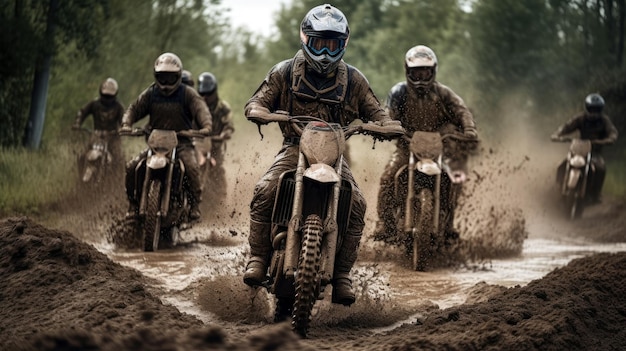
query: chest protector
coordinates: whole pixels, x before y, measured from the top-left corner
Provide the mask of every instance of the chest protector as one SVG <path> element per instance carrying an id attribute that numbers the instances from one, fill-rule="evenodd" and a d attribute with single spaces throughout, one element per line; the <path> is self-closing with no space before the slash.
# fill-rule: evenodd
<path id="1" fill-rule="evenodd" d="M 171 129 L 175 130 L 192 129 L 192 115 L 190 109 L 185 103 L 185 87 L 182 83 L 178 89 L 169 96 L 165 96 L 158 91 L 157 87 L 154 84 L 150 93 L 150 102 L 149 113 L 151 117 L 151 122 L 156 122 L 152 127 L 159 129 Z"/>
<path id="2" fill-rule="evenodd" d="M 288 111 L 292 115 L 307 115 L 319 117 L 326 121 L 345 124 L 343 109 L 349 95 L 349 80 L 350 70 L 347 65 L 343 63 L 339 65 L 336 74 L 332 77 L 319 77 L 312 73 L 307 73 L 305 66 L 305 60 L 303 56 L 299 55 L 294 59 L 286 77 L 288 83 L 290 80 L 290 91 Z"/>

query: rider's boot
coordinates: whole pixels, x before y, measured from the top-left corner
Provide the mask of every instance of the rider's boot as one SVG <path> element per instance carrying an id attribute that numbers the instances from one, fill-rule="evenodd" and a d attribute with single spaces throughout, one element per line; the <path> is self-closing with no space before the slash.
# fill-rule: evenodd
<path id="1" fill-rule="evenodd" d="M 200 219 L 201 215 L 200 208 L 199 210 L 199 205 L 197 201 L 192 201 L 190 205 L 190 211 L 189 216 L 191 220 L 196 220 Z"/>
<path id="2" fill-rule="evenodd" d="M 138 217 L 139 213 L 139 208 L 138 203 L 134 200 L 130 200 L 129 198 L 129 206 L 128 210 L 125 215 L 125 218 L 130 220 L 131 219 L 135 219 Z"/>
<path id="3" fill-rule="evenodd" d="M 251 220 L 250 225 L 249 243 L 251 256 L 247 264 L 243 279 L 244 283 L 252 287 L 261 285 L 266 280 L 266 276 L 269 258 L 272 250 L 270 238 L 271 230 L 271 223 L 259 222 Z"/>
<path id="4" fill-rule="evenodd" d="M 333 287 L 332 302 L 335 303 L 349 306 L 355 302 L 356 298 L 352 283 L 350 276 L 350 272 L 356 260 L 360 243 L 361 236 L 357 236 L 346 233 L 336 258 L 333 278 Z"/>

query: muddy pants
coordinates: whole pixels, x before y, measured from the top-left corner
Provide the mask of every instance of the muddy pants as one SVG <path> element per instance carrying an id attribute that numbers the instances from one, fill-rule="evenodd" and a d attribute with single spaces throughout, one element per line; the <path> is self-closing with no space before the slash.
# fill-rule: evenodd
<path id="1" fill-rule="evenodd" d="M 180 144 L 177 148 L 177 156 L 184 163 L 187 181 L 185 184 L 190 195 L 190 202 L 198 204 L 202 201 L 202 196 L 200 172 L 195 151 L 193 145 L 189 144 Z M 138 163 L 147 157 L 148 150 L 146 149 L 137 156 L 128 162 L 126 166 L 126 191 L 129 202 L 138 204 L 141 189 L 135 189 L 136 170 Z"/>
<path id="2" fill-rule="evenodd" d="M 591 160 L 593 168 L 590 172 L 589 178 L 587 182 L 587 198 L 594 200 L 599 200 L 603 186 L 606 173 L 606 165 L 602 156 L 597 154 L 593 154 Z M 557 182 L 561 187 L 563 180 L 564 182 L 566 165 L 567 160 L 564 160 L 557 168 Z"/>
<path id="3" fill-rule="evenodd" d="M 402 148 L 397 148 L 394 152 L 390 161 L 386 166 L 381 176 L 377 207 L 377 211 L 379 222 L 376 229 L 375 236 L 375 240 L 381 240 L 390 243 L 399 243 L 397 223 L 396 222 L 395 213 L 399 208 L 403 210 L 406 199 L 407 179 L 407 172 L 403 171 L 404 175 L 399 177 L 398 190 L 396 194 L 395 175 L 403 166 L 408 164 L 409 154 L 409 150 Z M 440 195 L 442 215 L 445 220 L 442 224 L 445 225 L 445 230 L 448 235 L 452 235 L 454 218 L 454 213 L 461 190 L 461 185 L 452 185 L 448 178 L 442 174 L 441 191 Z M 458 161 L 458 167 L 465 167 L 465 161 Z"/>
<path id="4" fill-rule="evenodd" d="M 296 168 L 299 155 L 299 147 L 292 145 L 284 145 L 276 156 L 274 162 L 269 169 L 256 185 L 250 207 L 251 228 L 249 239 L 251 255 L 260 258 L 267 264 L 271 255 L 271 226 L 272 212 L 280 175 L 285 172 Z M 342 247 L 339 249 L 335 268 L 343 273 L 348 273 L 357 257 L 357 253 L 362 232 L 365 225 L 364 219 L 366 210 L 366 203 L 363 195 L 357 186 L 348 165 L 344 161 L 342 177 L 353 185 L 352 194 L 352 210 L 348 225 L 348 229 L 343 241 Z"/>

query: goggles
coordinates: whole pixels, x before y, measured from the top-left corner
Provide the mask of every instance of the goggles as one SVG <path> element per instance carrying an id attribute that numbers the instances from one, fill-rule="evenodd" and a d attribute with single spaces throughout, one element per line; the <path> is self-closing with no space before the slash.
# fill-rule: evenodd
<path id="1" fill-rule="evenodd" d="M 175 72 L 157 72 L 156 74 L 155 72 L 155 77 L 158 82 L 159 83 L 163 85 L 172 85 L 176 84 L 180 76 L 179 73 Z"/>
<path id="2" fill-rule="evenodd" d="M 309 37 L 308 40 L 307 46 L 311 52 L 312 52 L 316 55 L 320 55 L 324 53 L 334 57 L 340 53 L 345 47 L 346 41 L 342 39 L 320 38 L 318 37 Z"/>
<path id="3" fill-rule="evenodd" d="M 408 73 L 408 75 L 412 80 L 417 81 L 427 81 L 431 79 L 433 75 L 433 68 L 431 67 L 412 67 L 414 68 L 409 68 Z"/>

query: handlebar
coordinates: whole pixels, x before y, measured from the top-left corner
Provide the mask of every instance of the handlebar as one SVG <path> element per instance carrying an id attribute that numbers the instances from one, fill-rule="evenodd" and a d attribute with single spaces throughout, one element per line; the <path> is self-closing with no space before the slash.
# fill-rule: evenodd
<path id="1" fill-rule="evenodd" d="M 273 122 L 284 123 L 290 123 L 296 134 L 301 135 L 306 124 L 310 122 L 318 122 L 327 124 L 331 123 L 322 119 L 311 116 L 290 116 L 286 111 L 267 112 L 263 110 L 253 109 L 248 113 L 247 118 L 252 121 L 260 125 Z M 376 138 L 385 139 L 394 139 L 402 136 L 405 132 L 399 121 L 390 121 L 385 124 L 381 124 L 376 122 L 358 123 L 352 124 L 342 128 L 346 137 L 356 134 L 365 134 L 370 135 Z"/>
<path id="2" fill-rule="evenodd" d="M 454 139 L 458 141 L 467 142 L 476 142 L 480 141 L 476 138 L 467 136 L 463 134 L 458 132 L 453 132 L 455 133 L 450 133 L 442 134 L 440 137 L 442 141 L 446 139 Z M 412 135 L 411 135 L 406 134 L 401 137 L 406 141 L 411 142 L 412 139 Z"/>
<path id="3" fill-rule="evenodd" d="M 556 142 L 572 142 L 572 141 L 577 139 L 584 140 L 589 140 L 590 144 L 601 145 L 605 145 L 610 144 L 604 140 L 600 139 L 584 139 L 568 136 L 558 136 L 552 135 L 550 138 L 551 141 Z"/>
<path id="4" fill-rule="evenodd" d="M 118 133 L 121 136 L 142 136 L 149 135 L 151 131 L 147 129 L 143 128 L 135 128 L 129 131 L 127 130 L 119 130 Z M 204 138 L 208 137 L 206 134 L 202 133 L 198 130 L 192 130 L 184 130 L 176 132 L 177 136 L 187 137 L 192 138 Z"/>

